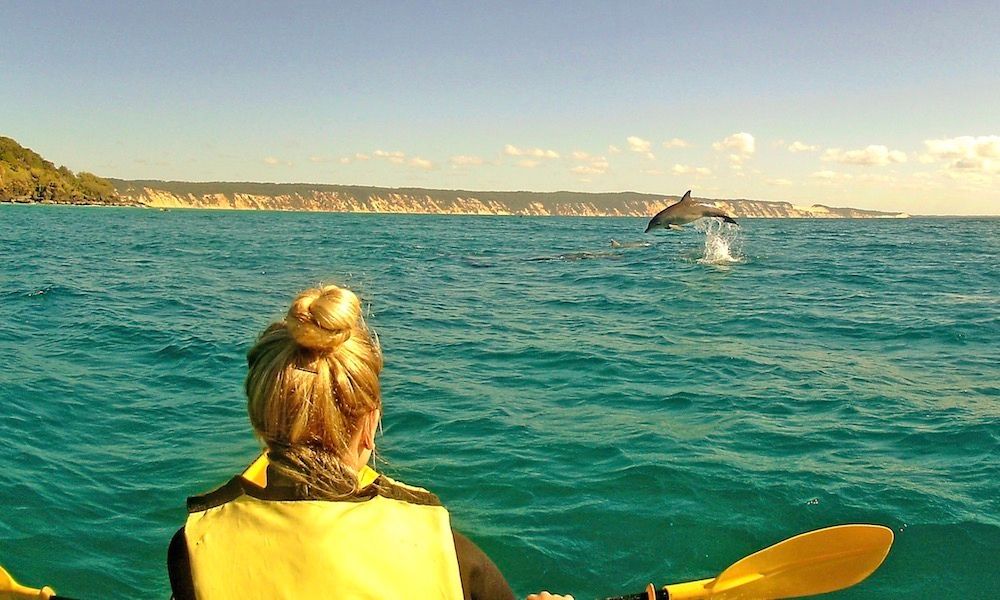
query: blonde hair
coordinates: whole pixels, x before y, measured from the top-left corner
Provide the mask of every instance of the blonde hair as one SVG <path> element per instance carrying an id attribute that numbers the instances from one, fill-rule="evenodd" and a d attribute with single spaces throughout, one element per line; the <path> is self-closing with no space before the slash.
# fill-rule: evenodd
<path id="1" fill-rule="evenodd" d="M 377 339 L 365 324 L 359 299 L 351 290 L 332 285 L 304 290 L 293 301 L 284 319 L 267 327 L 247 354 L 248 370 L 245 384 L 250 422 L 267 447 L 273 467 L 294 482 L 327 496 L 342 496 L 346 487 L 353 489 L 357 481 L 356 474 L 344 464 L 347 448 L 363 417 L 381 406 L 379 376 L 383 363 Z"/>

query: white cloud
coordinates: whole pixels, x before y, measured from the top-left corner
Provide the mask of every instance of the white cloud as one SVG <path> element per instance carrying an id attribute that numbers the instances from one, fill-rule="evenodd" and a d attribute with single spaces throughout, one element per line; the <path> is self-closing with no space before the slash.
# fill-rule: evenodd
<path id="1" fill-rule="evenodd" d="M 289 161 L 282 160 L 272 156 L 268 156 L 263 159 L 264 163 L 270 166 L 285 166 L 290 167 L 294 165 Z"/>
<path id="2" fill-rule="evenodd" d="M 539 148 L 520 148 L 510 144 L 504 146 L 504 152 L 506 155 L 519 157 L 521 156 L 537 158 L 557 159 L 560 157 L 559 153 L 553 150 L 547 150 Z"/>
<path id="3" fill-rule="evenodd" d="M 517 166 L 524 168 L 533 168 L 537 167 L 541 162 L 537 160 L 528 159 L 524 159 L 517 162 Z"/>
<path id="4" fill-rule="evenodd" d="M 449 160 L 450 164 L 457 167 L 468 166 L 477 166 L 482 165 L 486 162 L 481 157 L 462 155 L 458 155 L 456 156 L 452 156 Z"/>
<path id="5" fill-rule="evenodd" d="M 751 155 L 755 152 L 755 140 L 753 135 L 743 132 L 733 134 L 718 142 L 713 143 L 713 148 L 718 151 L 727 151 L 731 153 L 731 157 L 736 155 L 743 157 Z"/>
<path id="6" fill-rule="evenodd" d="M 613 145 L 609 145 L 608 150 L 609 154 L 619 154 L 623 151 L 617 146 L 612 144 Z"/>
<path id="7" fill-rule="evenodd" d="M 919 161 L 927 163 L 938 161 L 947 161 L 949 170 L 971 173 L 979 173 L 988 174 L 1000 172 L 1000 136 L 961 136 L 953 138 L 925 140 L 924 143 L 927 149 L 927 154 L 921 157 Z"/>
<path id="8" fill-rule="evenodd" d="M 768 184 L 773 186 L 786 187 L 793 185 L 793 183 L 791 180 L 783 178 L 776 178 L 772 179 L 767 179 L 764 181 Z"/>
<path id="9" fill-rule="evenodd" d="M 678 164 L 674 164 L 671 170 L 673 173 L 681 175 L 688 175 L 707 176 L 713 174 L 710 169 L 703 167 L 696 167 Z"/>
<path id="10" fill-rule="evenodd" d="M 312 163 L 321 163 L 330 162 L 328 161 L 330 160 L 325 157 L 321 156 L 316 155 L 318 156 L 311 156 L 307 159 Z"/>
<path id="11" fill-rule="evenodd" d="M 820 150 L 819 146 L 815 145 L 811 145 L 804 143 L 800 141 L 796 141 L 788 145 L 787 150 L 793 153 L 808 152 L 814 152 Z"/>
<path id="12" fill-rule="evenodd" d="M 580 165 L 570 169 L 573 173 L 590 175 L 597 174 L 603 174 L 606 172 L 606 168 L 602 169 L 602 168 L 592 166 L 584 165 Z"/>
<path id="13" fill-rule="evenodd" d="M 845 151 L 838 148 L 827 149 L 822 158 L 823 161 L 845 164 L 867 166 L 882 166 L 894 163 L 905 163 L 908 159 L 904 152 L 890 149 L 883 145 L 870 145 L 863 149 Z"/>
<path id="14" fill-rule="evenodd" d="M 652 142 L 649 141 L 636 136 L 628 136 L 627 141 L 630 151 L 642 154 L 651 160 L 656 158 L 651 151 Z"/>
<path id="15" fill-rule="evenodd" d="M 419 157 L 412 157 L 408 162 L 409 165 L 420 169 L 426 170 L 430 170 L 434 169 L 434 165 L 432 161 Z"/>
<path id="16" fill-rule="evenodd" d="M 663 142 L 663 147 L 668 149 L 675 148 L 686 148 L 690 146 L 690 143 L 683 139 L 679 138 L 673 138 Z"/>

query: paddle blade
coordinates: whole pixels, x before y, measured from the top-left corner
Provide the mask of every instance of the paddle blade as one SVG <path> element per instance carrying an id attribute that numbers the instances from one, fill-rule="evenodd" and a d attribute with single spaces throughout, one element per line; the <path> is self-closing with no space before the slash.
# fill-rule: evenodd
<path id="1" fill-rule="evenodd" d="M 0 567 L 0 600 L 22 600 L 35 599 L 48 600 L 53 597 L 54 591 L 47 586 L 41 589 L 30 588 L 17 583 L 9 573 L 2 567 Z"/>
<path id="2" fill-rule="evenodd" d="M 892 529 L 876 525 L 841 525 L 818 530 L 798 535 L 755 553 L 733 564 L 719 575 L 710 586 L 710 597 L 720 600 L 742 598 L 791 598 L 826 593 L 852 586 L 867 578 L 885 560 L 893 540 Z"/>

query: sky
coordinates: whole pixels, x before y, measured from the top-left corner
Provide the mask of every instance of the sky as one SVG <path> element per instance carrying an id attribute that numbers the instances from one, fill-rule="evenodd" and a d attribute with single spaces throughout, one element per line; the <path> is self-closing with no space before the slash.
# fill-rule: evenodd
<path id="1" fill-rule="evenodd" d="M 1000 8 L 995 1 L 922 2 L 606 2 L 145 2 L 0 0 L 0 133 L 71 169 L 126 179 L 298 182 L 475 190 L 634 191 L 676 196 L 691 188 L 696 197 L 774 200 L 925 214 L 1000 214 Z"/>

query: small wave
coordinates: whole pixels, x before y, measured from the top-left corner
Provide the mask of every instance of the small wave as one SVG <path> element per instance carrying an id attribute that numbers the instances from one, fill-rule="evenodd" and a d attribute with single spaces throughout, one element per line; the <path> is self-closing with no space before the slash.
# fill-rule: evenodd
<path id="1" fill-rule="evenodd" d="M 745 258 L 742 253 L 742 241 L 739 236 L 739 227 L 716 219 L 705 219 L 695 224 L 696 229 L 704 232 L 706 236 L 703 256 L 697 262 L 702 264 L 725 265 L 737 264 L 745 262 Z"/>

